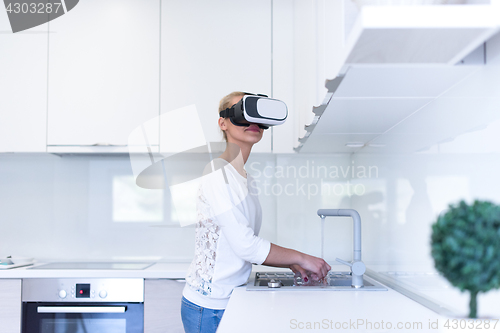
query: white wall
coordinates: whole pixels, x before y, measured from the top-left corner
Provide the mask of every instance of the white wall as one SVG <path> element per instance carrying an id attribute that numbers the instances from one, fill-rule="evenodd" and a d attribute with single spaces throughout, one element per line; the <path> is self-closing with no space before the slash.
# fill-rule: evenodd
<path id="1" fill-rule="evenodd" d="M 430 135 L 436 130 L 451 130 L 453 126 L 465 129 L 464 124 L 478 124 L 475 130 L 464 132 L 450 140 L 437 143 L 422 152 L 410 154 L 354 154 L 352 159 L 357 164 L 369 164 L 377 166 L 380 171 L 378 179 L 362 179 L 358 181 L 367 188 L 368 195 L 351 200 L 353 208 L 357 209 L 363 218 L 363 254 L 366 261 L 403 264 L 408 263 L 419 263 L 432 269 L 434 263 L 430 255 L 431 225 L 440 213 L 449 205 L 463 199 L 470 203 L 473 199 L 488 200 L 500 204 L 500 196 L 496 184 L 500 183 L 500 164 L 498 143 L 500 139 L 500 68 L 500 33 L 486 43 L 486 65 L 473 75 L 460 82 L 441 97 L 403 121 L 408 133 L 423 135 Z M 412 137 L 400 136 L 399 145 L 411 144 Z M 421 119 L 427 119 L 427 126 L 422 125 Z M 432 110 L 431 116 L 423 118 Z M 388 146 L 396 141 L 387 141 Z"/>
<path id="2" fill-rule="evenodd" d="M 361 154 L 350 155 L 266 154 L 252 154 L 245 168 L 258 180 L 263 216 L 261 236 L 278 244 L 319 256 L 321 252 L 321 223 L 316 211 L 321 208 L 354 208 L 360 212 L 362 219 L 362 238 L 363 260 L 368 264 L 420 264 L 432 268 L 429 246 L 430 226 L 447 204 L 462 199 L 482 198 L 500 203 L 500 195 L 494 184 L 500 183 L 498 152 L 473 153 L 466 151 L 462 153 L 387 155 Z M 190 227 L 181 228 L 170 216 L 171 203 L 168 191 L 157 197 L 161 190 L 132 190 L 133 195 L 113 188 L 113 181 L 121 177 L 133 179 L 128 156 L 63 156 L 40 154 L 2 154 L 0 158 L 0 224 L 0 256 L 11 255 L 34 256 L 40 259 L 59 260 L 143 259 L 169 261 L 191 261 L 194 245 L 194 229 Z M 352 253 L 352 222 L 347 218 L 327 218 L 325 225 L 325 258 L 332 263 L 337 256 L 350 261 Z M 133 217 L 123 222 L 123 215 Z"/>
<path id="3" fill-rule="evenodd" d="M 1 154 L 0 159 L 0 219 L 2 228 L 0 234 L 0 255 L 33 256 L 40 260 L 134 260 L 191 261 L 194 249 L 194 227 L 181 227 L 171 215 L 172 205 L 169 191 L 140 189 L 135 184 L 128 156 L 92 156 L 33 154 Z M 316 214 L 317 208 L 349 207 L 346 183 L 350 177 L 349 155 L 304 155 L 288 154 L 278 155 L 253 153 L 247 162 L 246 169 L 257 181 L 263 213 L 263 223 L 260 236 L 274 242 L 319 256 L 321 252 L 320 241 L 321 237 L 320 220 Z M 350 221 L 329 221 L 325 229 L 325 254 L 328 259 L 337 256 L 349 259 L 351 252 L 351 242 L 352 226 Z M 321 184 L 325 195 L 321 195 Z"/>
<path id="4" fill-rule="evenodd" d="M 83 260 L 159 258 L 166 255 L 172 260 L 185 260 L 193 251 L 190 243 L 194 238 L 192 229 L 153 227 L 156 223 L 138 223 L 114 222 L 112 214 L 113 204 L 112 182 L 115 176 L 131 174 L 129 158 L 117 157 L 59 157 L 54 155 L 38 154 L 14 155 L 0 155 L 0 200 L 1 204 L 0 215 L 1 226 L 0 239 L 0 256 L 14 255 L 34 257 L 38 259 L 79 259 Z M 167 196 L 162 204 L 166 208 Z M 121 195 L 115 192 L 116 197 Z"/>
<path id="5" fill-rule="evenodd" d="M 361 214 L 363 225 L 362 235 L 363 259 L 366 263 L 418 263 L 432 267 L 429 251 L 430 225 L 447 204 L 462 198 L 468 200 L 479 198 L 500 202 L 496 186 L 500 164 L 498 142 L 500 113 L 495 117 L 484 117 L 487 121 L 474 132 L 462 134 L 450 142 L 436 144 L 426 152 L 406 155 L 357 154 L 353 155 L 252 154 L 246 169 L 256 177 L 262 189 L 260 200 L 263 207 L 264 221 L 261 235 L 274 242 L 316 255 L 321 253 L 321 227 L 315 211 L 320 208 L 356 208 Z M 43 154 L 0 154 L 0 255 L 34 256 L 40 259 L 100 259 L 140 259 L 190 261 L 193 253 L 194 228 L 179 228 L 172 218 L 169 192 L 134 191 L 130 184 L 131 170 L 128 156 L 60 156 Z M 319 83 L 334 69 L 327 69 L 326 62 L 315 63 L 319 54 L 327 54 L 318 39 L 307 39 L 319 27 L 310 23 L 326 25 L 328 20 L 316 22 L 322 8 L 330 6 L 329 2 L 297 2 L 285 13 L 292 16 L 292 26 L 308 30 L 291 41 L 295 84 L 286 86 L 294 91 L 293 105 L 297 115 L 307 106 L 308 110 L 317 102 Z M 467 121 L 500 108 L 500 35 L 496 35 L 487 45 L 487 66 L 443 96 L 439 113 L 458 121 Z M 352 241 L 352 226 L 349 220 L 328 218 L 325 227 L 325 259 L 332 261 L 337 257 L 350 260 Z M 360 195 L 346 191 L 354 189 L 347 184 L 359 185 L 364 192 Z M 329 176 L 312 175 L 321 167 L 327 167 Z M 333 194 L 321 194 L 321 184 L 331 189 Z M 358 177 L 359 167 L 364 167 L 367 174 Z M 283 69 L 293 66 L 285 61 Z"/>

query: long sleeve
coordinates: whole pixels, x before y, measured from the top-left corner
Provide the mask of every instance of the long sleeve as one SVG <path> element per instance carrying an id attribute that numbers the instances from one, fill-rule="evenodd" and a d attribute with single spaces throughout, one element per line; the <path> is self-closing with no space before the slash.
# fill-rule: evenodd
<path id="1" fill-rule="evenodd" d="M 257 236 L 248 219 L 248 209 L 252 209 L 255 198 L 250 194 L 246 185 L 246 180 L 241 176 L 229 171 L 230 165 L 205 175 L 202 181 L 202 192 L 206 201 L 211 206 L 211 218 L 221 229 L 231 248 L 237 256 L 246 261 L 257 264 L 263 263 L 266 259 L 270 250 L 270 242 Z"/>
<path id="2" fill-rule="evenodd" d="M 258 236 L 262 220 L 262 211 L 255 186 L 251 186 L 255 180 L 248 174 L 248 179 L 239 174 L 233 166 L 220 158 L 212 160 L 203 173 L 198 191 L 197 210 L 197 219 L 195 237 L 195 255 L 186 275 L 186 285 L 182 295 L 194 303 L 212 309 L 224 309 L 234 288 L 246 283 L 252 269 L 251 263 L 260 264 L 265 261 L 269 253 L 271 246 L 270 242 Z"/>

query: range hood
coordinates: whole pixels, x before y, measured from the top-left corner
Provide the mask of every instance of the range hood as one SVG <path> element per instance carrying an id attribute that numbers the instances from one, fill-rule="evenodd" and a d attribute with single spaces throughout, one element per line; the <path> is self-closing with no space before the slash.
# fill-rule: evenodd
<path id="1" fill-rule="evenodd" d="M 500 24 L 500 5 L 428 5 L 426 6 L 363 6 L 359 13 L 346 41 L 345 50 L 346 57 L 345 64 L 371 64 L 386 65 L 401 64 L 405 65 L 426 64 L 441 64 L 454 65 L 463 59 L 471 52 L 497 32 Z"/>
<path id="2" fill-rule="evenodd" d="M 425 151 L 435 144 L 450 141 L 462 134 L 484 126 L 496 116 L 484 99 L 464 98 L 464 86 L 473 87 L 472 82 L 484 71 L 486 60 L 486 41 L 493 38 L 499 41 L 494 45 L 500 45 L 500 39 L 496 34 L 500 27 L 500 13 L 495 5 L 447 5 L 443 6 L 364 6 L 361 10 L 346 41 L 346 57 L 339 74 L 335 79 L 326 81 L 327 93 L 321 105 L 313 108 L 314 117 L 311 123 L 305 126 L 306 134 L 299 139 L 299 145 L 293 149 L 301 153 L 409 153 Z M 466 107 L 480 114 L 477 118 L 465 116 Z M 453 119 L 453 110 L 459 114 Z"/>
<path id="3" fill-rule="evenodd" d="M 329 90 L 322 105 L 313 109 L 315 116 L 311 124 L 305 126 L 306 132 L 305 136 L 299 139 L 300 145 L 294 149 L 297 153 L 348 153 L 371 149 L 376 152 L 385 150 L 391 147 L 384 147 L 388 143 L 377 141 L 383 135 L 392 131 L 404 122 L 411 122 L 419 112 L 434 105 L 438 99 L 455 86 L 478 71 L 482 66 L 446 66 L 382 68 L 374 66 L 365 66 L 361 67 L 351 66 L 344 75 L 327 82 L 326 86 Z M 433 143 L 446 139 L 450 136 L 445 127 L 434 134 L 441 137 L 427 136 L 423 133 L 417 147 L 412 146 L 407 147 L 408 152 L 423 148 Z M 435 121 L 430 114 L 428 122 Z"/>

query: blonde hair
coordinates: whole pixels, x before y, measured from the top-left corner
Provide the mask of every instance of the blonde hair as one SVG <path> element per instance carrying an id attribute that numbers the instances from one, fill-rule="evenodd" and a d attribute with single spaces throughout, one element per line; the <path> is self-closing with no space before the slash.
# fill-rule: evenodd
<path id="1" fill-rule="evenodd" d="M 247 94 L 247 93 L 239 91 L 234 91 L 224 97 L 220 100 L 218 113 L 234 105 L 233 102 L 234 97 L 242 97 Z M 227 142 L 227 137 L 226 132 L 221 129 L 221 131 L 226 142 Z"/>

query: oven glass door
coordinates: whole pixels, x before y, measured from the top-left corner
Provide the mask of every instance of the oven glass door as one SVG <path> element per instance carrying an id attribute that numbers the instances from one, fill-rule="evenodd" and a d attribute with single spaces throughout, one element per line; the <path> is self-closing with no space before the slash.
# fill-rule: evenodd
<path id="1" fill-rule="evenodd" d="M 67 303 L 25 302 L 23 305 L 23 333 L 91 333 L 95 332 L 118 333 L 143 333 L 143 322 L 144 312 L 143 303 Z"/>

